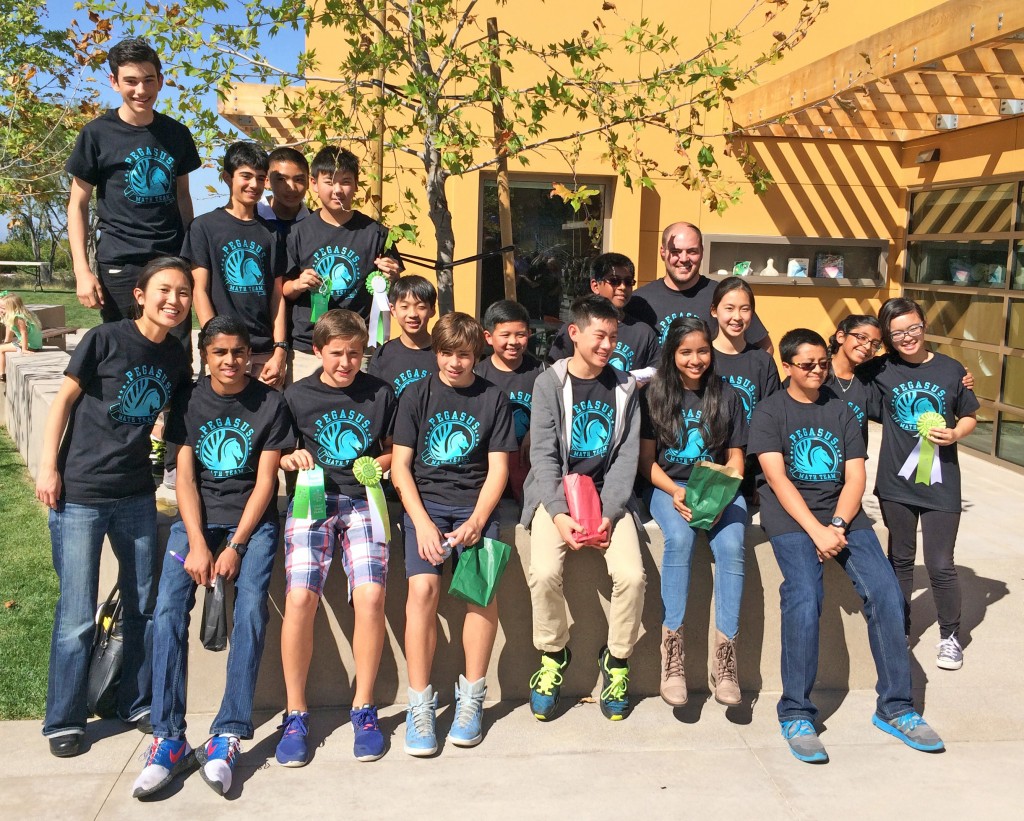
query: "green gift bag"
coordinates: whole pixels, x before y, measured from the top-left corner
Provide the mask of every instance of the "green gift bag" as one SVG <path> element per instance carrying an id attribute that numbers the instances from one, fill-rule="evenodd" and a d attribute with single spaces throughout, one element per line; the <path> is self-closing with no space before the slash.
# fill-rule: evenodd
<path id="1" fill-rule="evenodd" d="M 459 557 L 449 590 L 451 595 L 482 607 L 487 607 L 493 599 L 499 582 L 508 563 L 512 550 L 509 545 L 494 539 L 482 538 L 478 543 L 463 550 Z"/>
<path id="2" fill-rule="evenodd" d="M 703 461 L 695 465 L 686 486 L 687 490 L 685 503 L 692 511 L 691 527 L 709 530 L 718 516 L 734 498 L 742 481 L 741 475 L 734 468 Z"/>

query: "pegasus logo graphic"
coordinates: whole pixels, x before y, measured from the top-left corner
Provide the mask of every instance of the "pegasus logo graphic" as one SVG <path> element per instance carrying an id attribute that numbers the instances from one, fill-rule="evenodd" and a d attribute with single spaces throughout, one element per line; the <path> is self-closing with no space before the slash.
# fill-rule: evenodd
<path id="1" fill-rule="evenodd" d="M 627 345 L 619 340 L 609 359 L 609 364 L 613 367 L 621 371 L 628 371 L 632 369 L 635 356 L 634 351 Z"/>
<path id="2" fill-rule="evenodd" d="M 614 421 L 614 409 L 609 405 L 600 401 L 589 400 L 573 405 L 571 432 L 570 457 L 582 459 L 604 455 L 609 447 Z"/>
<path id="3" fill-rule="evenodd" d="M 121 423 L 139 426 L 144 425 L 152 425 L 160 411 L 167 405 L 171 392 L 171 385 L 163 369 L 150 366 L 139 366 L 128 372 L 126 381 L 120 389 L 117 402 L 110 406 L 108 412 L 112 419 Z"/>
<path id="4" fill-rule="evenodd" d="M 316 422 L 317 461 L 326 466 L 337 467 L 350 467 L 357 458 L 365 453 L 370 445 L 370 420 L 359 412 L 350 410 L 338 410 L 322 415 Z"/>
<path id="5" fill-rule="evenodd" d="M 522 443 L 530 428 L 532 404 L 532 393 L 521 391 L 510 391 L 509 396 L 512 406 L 512 412 L 515 434 L 517 443 Z"/>
<path id="6" fill-rule="evenodd" d="M 691 312 L 687 311 L 685 312 L 675 312 L 668 315 L 658 323 L 657 331 L 659 336 L 659 344 L 664 345 L 667 336 L 668 330 L 673 321 L 682 317 L 693 318 L 703 318 Z"/>
<path id="7" fill-rule="evenodd" d="M 253 427 L 247 422 L 238 418 L 217 418 L 201 426 L 195 453 L 201 464 L 217 479 L 252 472 L 252 468 L 248 464 L 252 448 Z"/>
<path id="8" fill-rule="evenodd" d="M 742 401 L 746 420 L 749 424 L 754 409 L 757 401 L 757 387 L 748 379 L 741 376 L 729 376 L 722 379 L 737 391 Z"/>
<path id="9" fill-rule="evenodd" d="M 463 412 L 444 412 L 433 415 L 427 424 L 427 431 L 424 441 L 424 448 L 420 455 L 423 462 L 431 467 L 446 464 L 460 464 L 466 462 L 479 443 L 479 423 L 473 415 Z"/>
<path id="10" fill-rule="evenodd" d="M 841 466 L 843 461 L 839 437 L 827 429 L 821 428 L 801 428 L 790 434 L 790 460 L 789 471 L 793 479 L 811 482 L 838 482 L 842 480 Z"/>
<path id="11" fill-rule="evenodd" d="M 325 282 L 329 280 L 331 284 L 331 297 L 337 299 L 343 299 L 351 295 L 358 285 L 360 277 L 360 256 L 345 246 L 325 246 L 317 250 L 313 256 L 313 267 L 315 271 Z"/>
<path id="12" fill-rule="evenodd" d="M 235 240 L 222 247 L 222 268 L 225 286 L 228 291 L 236 293 L 264 293 L 264 284 L 263 261 L 265 250 L 263 246 L 253 241 Z"/>
<path id="13" fill-rule="evenodd" d="M 703 438 L 701 421 L 702 411 L 689 410 L 681 413 L 684 425 L 680 433 L 677 446 L 666 450 L 664 454 L 667 460 L 681 465 L 691 465 L 703 460 L 710 461 Z"/>
<path id="14" fill-rule="evenodd" d="M 945 401 L 946 391 L 933 383 L 920 381 L 909 381 L 901 384 L 892 389 L 890 400 L 891 416 L 900 427 L 909 432 L 917 434 L 917 417 L 926 412 L 935 412 L 945 416 Z"/>
<path id="15" fill-rule="evenodd" d="M 172 202 L 175 198 L 172 191 L 174 178 L 174 159 L 172 155 L 158 148 L 138 148 L 125 158 L 128 168 L 125 175 L 125 197 L 130 201 L 137 204 L 159 204 Z"/>

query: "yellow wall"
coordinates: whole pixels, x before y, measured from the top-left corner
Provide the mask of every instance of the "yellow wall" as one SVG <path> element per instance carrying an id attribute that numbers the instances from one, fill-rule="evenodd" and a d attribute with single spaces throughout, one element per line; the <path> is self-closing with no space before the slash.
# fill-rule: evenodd
<path id="1" fill-rule="evenodd" d="M 605 247 L 636 259 L 641 281 L 649 281 L 661 274 L 657 252 L 661 228 L 674 220 L 691 220 L 707 234 L 890 239 L 889 281 L 884 288 L 838 288 L 757 284 L 758 310 L 775 339 L 797 323 L 826 332 L 846 313 L 876 310 L 881 300 L 899 291 L 906 220 L 906 187 L 1024 170 L 1024 118 L 949 134 L 926 142 L 940 146 L 942 161 L 927 167 L 913 164 L 920 144 L 764 139 L 751 140 L 748 146 L 777 182 L 764 197 L 755 197 L 735 163 L 723 157 L 724 139 L 713 139 L 725 176 L 745 189 L 741 203 L 720 215 L 708 213 L 696 192 L 686 190 L 670 178 L 657 179 L 656 191 L 628 191 L 603 159 L 597 141 L 588 144 L 574 171 L 583 179 L 606 178 L 612 184 Z M 737 22 L 751 0 L 710 0 L 686 4 L 619 0 L 617 11 L 601 11 L 596 0 L 522 1 L 504 5 L 482 0 L 475 11 L 481 34 L 487 16 L 497 16 L 501 28 L 543 44 L 591 27 L 598 16 L 611 37 L 629 18 L 663 18 L 680 38 L 680 55 L 693 54 L 703 46 L 708 32 Z M 760 81 L 774 79 L 892 25 L 941 4 L 941 0 L 832 0 L 831 6 L 796 49 L 777 64 L 761 69 Z M 450 179 L 447 188 L 456 233 L 456 258 L 478 252 L 480 239 L 480 175 Z M 740 58 L 747 58 L 766 49 L 773 30 L 788 30 L 803 4 L 795 1 L 785 11 L 783 17 L 744 39 Z M 530 156 L 529 178 L 553 181 L 573 171 L 560 153 L 551 150 Z M 475 313 L 478 298 L 477 269 L 469 265 L 455 269 L 456 308 Z M 671 134 L 649 128 L 643 135 L 643 152 L 664 159 L 667 168 L 678 162 Z M 423 169 L 404 156 L 398 161 L 405 172 L 385 196 L 385 202 L 399 203 L 398 186 L 422 190 Z M 435 251 L 431 226 L 423 208 L 419 219 L 422 246 L 414 252 L 430 257 Z M 622 72 L 650 71 L 654 59 L 620 56 Z M 309 36 L 309 45 L 323 55 L 338 47 L 316 30 Z M 523 68 L 512 75 L 506 71 L 505 81 L 521 87 L 536 78 Z M 709 131 L 720 132 L 723 124 L 718 114 L 705 125 Z M 557 130 L 560 118 L 552 115 L 549 127 Z M 391 219 L 409 218 L 400 209 Z M 513 160 L 510 171 L 522 173 Z M 519 64 L 517 55 L 502 55 Z"/>

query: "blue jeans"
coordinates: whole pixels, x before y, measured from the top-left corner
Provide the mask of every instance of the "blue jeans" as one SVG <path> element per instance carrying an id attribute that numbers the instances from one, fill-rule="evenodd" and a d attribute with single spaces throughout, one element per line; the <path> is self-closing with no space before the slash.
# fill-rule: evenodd
<path id="1" fill-rule="evenodd" d="M 724 510 L 720 519 L 708 533 L 710 547 L 715 560 L 714 581 L 715 618 L 716 628 L 731 640 L 736 637 L 739 627 L 739 616 L 744 580 L 744 539 L 747 516 L 746 504 L 742 496 L 738 494 Z M 663 533 L 665 545 L 661 571 L 661 591 L 663 607 L 663 625 L 671 630 L 678 630 L 684 622 L 689 587 L 691 562 L 697 531 L 686 522 L 674 507 L 672 496 L 656 488 L 649 488 L 644 496 L 650 511 Z"/>
<path id="2" fill-rule="evenodd" d="M 818 710 L 809 698 L 818 670 L 819 622 L 823 598 L 823 568 L 811 538 L 804 531 L 773 536 L 770 541 L 784 579 L 780 589 L 783 693 L 777 708 L 780 722 L 803 718 L 814 721 Z M 912 711 L 910 663 L 903 626 L 903 600 L 894 573 L 873 531 L 865 529 L 848 532 L 846 547 L 835 558 L 850 578 L 864 605 L 870 647 L 878 675 L 876 713 L 886 721 Z"/>
<path id="3" fill-rule="evenodd" d="M 104 537 L 108 537 L 119 566 L 118 581 L 123 609 L 123 664 L 116 711 L 125 720 L 135 721 L 150 710 L 152 673 L 151 666 L 152 621 L 159 567 L 155 497 L 151 492 L 127 498 L 94 504 L 78 504 L 62 501 L 49 514 L 53 564 L 60 582 L 60 594 L 56 605 L 50 655 L 44 736 L 51 737 L 84 732 L 88 716 L 86 687 L 97 604 L 100 559 Z"/>
<path id="4" fill-rule="evenodd" d="M 252 711 L 254 691 L 263 650 L 268 616 L 268 590 L 278 545 L 279 525 L 276 517 L 259 525 L 250 538 L 247 550 L 241 561 L 238 577 L 234 580 L 235 600 L 227 663 L 226 687 L 219 711 L 211 726 L 211 734 L 228 733 L 247 740 L 253 737 Z M 197 586 L 179 561 L 169 554 L 172 550 L 182 558 L 188 557 L 189 547 L 184 523 L 177 521 L 172 525 L 164 560 L 154 621 L 152 722 L 154 737 L 178 739 L 184 738 L 187 688 L 188 633 L 191 611 L 195 603 Z M 204 529 L 207 544 L 213 552 L 235 531 L 235 525 L 207 524 Z"/>

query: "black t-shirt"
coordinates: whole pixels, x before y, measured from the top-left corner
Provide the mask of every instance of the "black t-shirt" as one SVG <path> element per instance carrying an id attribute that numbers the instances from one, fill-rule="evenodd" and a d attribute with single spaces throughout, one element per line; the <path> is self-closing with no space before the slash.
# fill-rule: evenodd
<path id="1" fill-rule="evenodd" d="M 425 377 L 438 372 L 436 355 L 430 347 L 413 349 L 406 346 L 401 340 L 396 338 L 375 349 L 368 366 L 368 372 L 390 383 L 393 387 L 396 397 L 400 397 L 407 387 Z"/>
<path id="2" fill-rule="evenodd" d="M 599 490 L 603 487 L 606 460 L 615 430 L 615 415 L 616 409 L 615 392 L 618 383 L 612 367 L 607 365 L 596 379 L 583 379 L 568 373 L 572 388 L 571 431 L 570 447 L 566 472 L 584 474 L 590 476 Z"/>
<path id="3" fill-rule="evenodd" d="M 404 395 L 396 417 L 394 436 L 394 444 L 412 448 L 415 452 L 412 470 L 421 499 L 449 506 L 471 507 L 475 505 L 488 472 L 488 453 L 493 452 L 510 452 L 518 450 L 509 400 L 501 390 L 483 378 L 477 376 L 469 387 L 461 388 L 448 387 L 436 374 L 410 385 Z"/>
<path id="4" fill-rule="evenodd" d="M 876 391 L 872 386 L 870 377 L 862 375 L 859 367 L 852 379 L 839 379 L 831 370 L 824 384 L 828 387 L 841 399 L 846 402 L 853 412 L 861 428 L 865 444 L 868 442 L 868 419 L 878 419 L 880 411 L 880 402 Z"/>
<path id="5" fill-rule="evenodd" d="M 125 319 L 95 327 L 88 331 L 73 352 L 65 372 L 79 381 L 83 393 L 72 408 L 58 455 L 58 470 L 62 478 L 62 497 L 70 502 L 88 504 L 124 498 L 154 490 L 149 454 L 151 448 L 150 431 L 160 411 L 171 402 L 176 406 L 186 399 L 191 376 L 190 361 L 180 342 L 169 335 L 161 344 L 150 341 L 139 331 L 134 321 Z"/>
<path id="6" fill-rule="evenodd" d="M 802 403 L 792 398 L 787 391 L 780 391 L 759 403 L 753 414 L 748 439 L 748 453 L 755 454 L 777 452 L 783 454 L 787 478 L 794 484 L 810 511 L 821 524 L 830 524 L 845 481 L 845 464 L 848 460 L 866 458 L 866 449 L 857 420 L 847 404 L 825 387 L 815 403 Z M 761 523 L 770 538 L 787 533 L 799 532 L 803 529 L 784 509 L 766 481 L 759 489 L 761 505 Z M 850 525 L 849 530 L 868 529 L 872 524 L 860 508 Z"/>
<path id="7" fill-rule="evenodd" d="M 351 469 L 356 459 L 364 455 L 374 457 L 380 455 L 384 441 L 391 437 L 395 418 L 396 399 L 390 385 L 369 374 L 357 373 L 351 385 L 344 388 L 331 387 L 321 381 L 322 368 L 318 368 L 313 374 L 296 382 L 285 391 L 285 398 L 291 410 L 298 436 L 297 447 L 306 449 L 324 472 L 325 491 L 334 494 L 342 494 L 351 498 L 366 499 L 365 489 L 355 478 Z"/>
<path id="8" fill-rule="evenodd" d="M 357 211 L 341 226 L 327 224 L 318 210 L 293 225 L 287 237 L 287 277 L 295 280 L 304 269 L 311 268 L 324 280 L 331 279 L 330 309 L 345 308 L 354 311 L 369 321 L 372 298 L 366 287 L 367 276 L 375 269 L 374 260 L 382 255 L 402 260 L 394 248 L 385 251 L 388 230 L 378 222 Z M 312 352 L 311 293 L 301 292 L 292 305 L 292 336 L 295 349 L 305 352 Z"/>
<path id="9" fill-rule="evenodd" d="M 727 386 L 723 386 L 723 398 L 729 422 L 726 442 L 715 452 L 708 451 L 703 434 L 702 413 L 703 391 L 685 391 L 681 412 L 684 426 L 681 430 L 679 440 L 674 447 L 666 448 L 660 441 L 651 421 L 647 391 L 641 392 L 641 438 L 656 442 L 657 463 L 672 480 L 685 482 L 689 480 L 693 467 L 698 461 L 708 461 L 725 465 L 728 448 L 746 448 L 748 426 L 740 394 Z"/>
<path id="10" fill-rule="evenodd" d="M 717 283 L 701 275 L 696 284 L 685 291 L 679 291 L 669 288 L 665 283 L 664 278 L 660 278 L 636 290 L 625 306 L 625 312 L 653 328 L 657 334 L 659 345 L 663 344 L 668 328 L 674 320 L 680 317 L 695 317 L 706 321 L 713 339 L 718 333 L 718 323 L 711 315 L 711 301 Z M 748 344 L 756 345 L 768 336 L 768 331 L 754 312 L 745 337 Z"/>
<path id="11" fill-rule="evenodd" d="M 147 126 L 133 126 L 121 120 L 116 109 L 111 109 L 82 128 L 66 167 L 67 172 L 96 188 L 100 237 L 97 248 L 97 260 L 107 264 L 142 264 L 161 254 L 178 255 L 184 236 L 184 229 L 177 202 L 177 179 L 199 168 L 201 162 L 191 134 L 186 126 L 160 113 L 154 113 L 153 122 Z"/>
<path id="12" fill-rule="evenodd" d="M 875 492 L 880 498 L 931 509 L 958 513 L 962 510 L 960 472 L 956 445 L 936 447 L 940 459 L 941 483 L 919 484 L 915 482 L 916 460 L 913 471 L 906 480 L 898 475 L 905 462 L 918 441 L 917 420 L 922 413 L 930 411 L 938 412 L 945 418 L 947 427 L 954 427 L 957 419 L 975 412 L 981 406 L 973 392 L 963 387 L 962 380 L 966 372 L 961 363 L 936 352 L 928 362 L 914 365 L 892 355 L 885 357 L 874 378 L 873 385 L 880 399 L 883 430 Z"/>
<path id="13" fill-rule="evenodd" d="M 211 300 L 217 315 L 230 315 L 242 320 L 250 332 L 253 352 L 266 353 L 273 348 L 273 318 L 271 314 L 270 300 L 274 287 L 276 239 L 270 228 L 261 219 L 241 220 L 228 213 L 223 207 L 195 218 L 189 228 L 180 254 L 194 265 L 210 271 Z"/>
<path id="14" fill-rule="evenodd" d="M 521 444 L 529 431 L 532 411 L 532 396 L 534 383 L 537 377 L 545 368 L 544 364 L 525 352 L 520 366 L 514 371 L 501 370 L 494 365 L 490 355 L 475 366 L 474 373 L 495 385 L 508 396 L 512 407 L 512 414 L 517 442 Z"/>
<path id="15" fill-rule="evenodd" d="M 778 369 L 772 356 L 765 351 L 754 347 L 749 347 L 741 353 L 734 355 L 714 351 L 716 373 L 738 393 L 742 401 L 746 422 L 749 423 L 754 409 L 758 402 L 781 389 Z"/>
<path id="16" fill-rule="evenodd" d="M 627 317 L 618 325 L 618 336 L 615 349 L 609 359 L 609 364 L 621 371 L 633 371 L 657 365 L 660 345 L 656 335 L 650 326 L 633 317 Z M 547 358 L 552 363 L 561 359 L 571 357 L 574 352 L 574 345 L 569 336 L 567 323 L 562 326 L 551 345 Z"/>
<path id="17" fill-rule="evenodd" d="M 188 445 L 193 449 L 204 524 L 238 524 L 256 483 L 261 452 L 288 449 L 296 445 L 291 416 L 281 393 L 251 378 L 239 394 L 223 396 L 215 392 L 208 376 L 200 381 L 191 392 L 186 409 L 169 417 L 165 438 L 168 442 Z M 270 503 L 264 513 L 263 520 L 277 516 L 276 504 Z"/>

